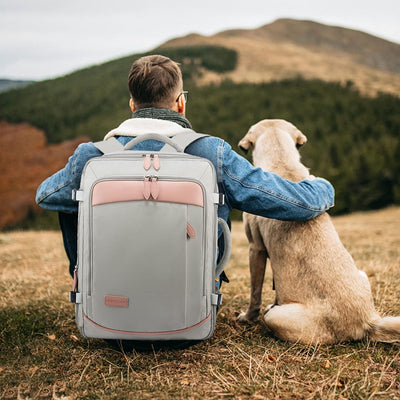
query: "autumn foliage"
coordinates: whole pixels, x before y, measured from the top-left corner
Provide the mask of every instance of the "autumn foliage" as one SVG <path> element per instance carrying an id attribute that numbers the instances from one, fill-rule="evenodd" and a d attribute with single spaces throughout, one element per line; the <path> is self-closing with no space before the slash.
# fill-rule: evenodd
<path id="1" fill-rule="evenodd" d="M 0 229 L 14 224 L 26 217 L 31 209 L 36 213 L 41 211 L 34 201 L 37 187 L 44 179 L 63 167 L 74 150 L 80 143 L 89 139 L 81 137 L 55 145 L 47 145 L 44 132 L 26 123 L 16 124 L 0 121 L 0 169 L 1 173 L 0 186 Z"/>

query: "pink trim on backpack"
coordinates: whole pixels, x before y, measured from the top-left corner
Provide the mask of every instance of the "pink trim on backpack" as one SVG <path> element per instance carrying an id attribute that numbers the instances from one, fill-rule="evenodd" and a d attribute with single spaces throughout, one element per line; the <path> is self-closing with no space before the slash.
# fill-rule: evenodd
<path id="1" fill-rule="evenodd" d="M 138 201 L 147 199 L 154 201 L 193 205 L 197 206 L 204 207 L 204 203 L 202 187 L 198 184 L 193 182 L 159 181 L 153 182 L 156 199 L 150 197 L 149 189 L 150 190 L 148 178 L 146 182 L 140 181 L 101 181 L 94 186 L 92 194 L 92 206 L 116 202 L 129 201 Z"/>
<path id="2" fill-rule="evenodd" d="M 209 320 L 211 316 L 211 313 L 204 319 L 195 325 L 182 329 L 170 331 L 156 332 L 139 332 L 125 331 L 108 328 L 102 326 L 98 324 L 93 321 L 83 312 L 83 315 L 85 319 L 93 325 L 100 329 L 110 332 L 131 335 L 166 335 L 174 333 L 178 333 L 185 332 L 191 330 L 200 326 Z"/>

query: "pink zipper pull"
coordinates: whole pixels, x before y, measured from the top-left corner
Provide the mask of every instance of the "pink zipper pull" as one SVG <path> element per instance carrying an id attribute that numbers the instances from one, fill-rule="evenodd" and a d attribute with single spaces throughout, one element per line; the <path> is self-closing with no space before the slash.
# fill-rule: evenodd
<path id="1" fill-rule="evenodd" d="M 150 154 L 146 154 L 144 161 L 143 166 L 146 171 L 150 169 L 151 165 L 151 159 Z"/>
<path id="2" fill-rule="evenodd" d="M 188 221 L 187 223 L 187 237 L 193 239 L 196 237 L 196 233 L 194 229 L 189 223 Z"/>
<path id="3" fill-rule="evenodd" d="M 145 199 L 148 200 L 150 197 L 151 192 L 150 181 L 149 177 L 145 177 L 144 181 L 143 194 Z"/>
<path id="4" fill-rule="evenodd" d="M 158 171 L 160 168 L 160 160 L 158 155 L 156 153 L 154 156 L 153 162 L 153 166 L 156 171 Z"/>
<path id="5" fill-rule="evenodd" d="M 152 177 L 151 180 L 151 195 L 154 200 L 155 200 L 158 198 L 159 192 L 158 178 L 156 177 Z"/>

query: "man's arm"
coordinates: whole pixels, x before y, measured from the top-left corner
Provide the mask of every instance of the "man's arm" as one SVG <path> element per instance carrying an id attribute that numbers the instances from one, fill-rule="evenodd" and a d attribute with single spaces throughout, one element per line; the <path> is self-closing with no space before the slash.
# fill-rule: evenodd
<path id="1" fill-rule="evenodd" d="M 87 161 L 91 158 L 101 155 L 100 151 L 95 148 L 92 143 L 85 143 L 78 146 L 74 153 L 69 159 L 65 167 L 54 174 L 41 183 L 37 190 L 36 197 L 37 204 L 44 208 L 49 210 L 69 213 L 78 211 L 78 206 L 76 202 L 72 200 L 72 189 L 79 189 L 82 171 Z"/>
<path id="2" fill-rule="evenodd" d="M 282 178 L 273 173 L 263 171 L 261 168 L 256 168 L 244 158 L 233 151 L 229 145 L 225 143 L 223 154 L 223 184 L 231 207 L 250 213 L 270 218 L 282 220 L 308 220 L 326 211 L 334 205 L 334 189 L 329 182 L 321 178 L 315 178 L 298 182 L 292 182 Z"/>

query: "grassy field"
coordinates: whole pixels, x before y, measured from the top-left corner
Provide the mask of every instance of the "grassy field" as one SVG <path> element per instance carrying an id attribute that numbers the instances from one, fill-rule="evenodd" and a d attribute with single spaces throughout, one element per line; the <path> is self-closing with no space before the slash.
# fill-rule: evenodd
<path id="1" fill-rule="evenodd" d="M 139 350 L 113 348 L 101 340 L 87 340 L 81 337 L 75 325 L 73 307 L 68 303 L 67 296 L 71 283 L 63 250 L 61 236 L 58 232 L 22 232 L 0 233 L 0 399 L 202 399 L 206 398 L 225 399 L 400 399 L 400 346 L 365 341 L 336 345 L 311 347 L 279 341 L 268 334 L 261 324 L 243 325 L 236 322 L 237 313 L 246 309 L 249 293 L 249 277 L 247 257 L 247 244 L 241 223 L 233 223 L 234 250 L 227 272 L 232 283 L 223 285 L 224 303 L 219 312 L 216 332 L 211 339 L 185 349 L 151 347 Z M 359 268 L 367 273 L 371 281 L 376 308 L 383 314 L 400 315 L 400 207 L 373 212 L 360 213 L 334 218 L 335 225 L 345 245 L 354 258 Z M 270 270 L 264 288 L 264 306 L 273 301 Z"/>

